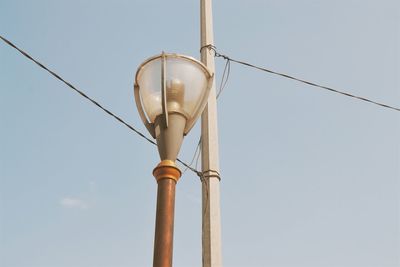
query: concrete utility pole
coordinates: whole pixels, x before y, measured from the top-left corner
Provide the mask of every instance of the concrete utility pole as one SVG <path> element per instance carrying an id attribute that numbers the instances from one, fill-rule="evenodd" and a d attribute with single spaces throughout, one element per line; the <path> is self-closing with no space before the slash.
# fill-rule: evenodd
<path id="1" fill-rule="evenodd" d="M 218 134 L 217 123 L 217 113 L 215 79 L 209 95 L 208 103 L 203 111 L 201 123 L 202 149 L 202 170 L 203 174 L 202 189 L 202 249 L 203 267 L 222 267 L 221 242 L 220 202 L 220 189 L 219 160 Z M 211 72 L 215 73 L 215 65 L 213 52 L 204 47 L 214 45 L 213 34 L 212 11 L 212 0 L 200 0 L 201 10 L 200 14 L 201 24 L 201 62 L 206 65 Z"/>

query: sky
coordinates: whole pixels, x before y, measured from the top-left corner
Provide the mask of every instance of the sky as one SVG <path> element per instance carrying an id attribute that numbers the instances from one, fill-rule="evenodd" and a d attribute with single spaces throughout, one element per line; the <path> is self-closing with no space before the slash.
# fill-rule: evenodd
<path id="1" fill-rule="evenodd" d="M 221 174 L 221 213 L 223 264 L 230 267 L 400 267 L 400 113 L 232 63 L 229 82 L 218 100 L 218 114 Z M 109 267 L 152 266 L 156 192 L 156 183 L 151 172 L 159 161 L 156 148 L 6 45 L 0 42 L 0 267 Z M 395 106 L 400 107 L 400 2 L 393 0 L 284 1 L 272 0 L 220 0 L 213 3 L 215 44 L 219 52 L 231 57 Z M 180 53 L 199 58 L 199 1 L 175 0 L 168 1 L 136 0 L 94 1 L 0 0 L 0 33 L 141 131 L 146 132 L 137 112 L 133 96 L 133 79 L 137 68 L 144 60 L 163 51 Z M 174 248 L 174 267 L 201 266 L 201 184 L 197 176 L 187 170 L 177 185 Z M 198 123 L 185 139 L 179 157 L 188 162 L 192 159 L 199 136 Z M 219 85 L 225 61 L 217 57 L 216 80 Z"/>

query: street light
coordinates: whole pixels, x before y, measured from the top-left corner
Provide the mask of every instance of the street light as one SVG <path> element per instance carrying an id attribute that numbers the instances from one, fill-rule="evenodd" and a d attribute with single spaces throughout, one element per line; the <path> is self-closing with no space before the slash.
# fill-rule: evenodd
<path id="1" fill-rule="evenodd" d="M 174 223 L 175 189 L 176 184 L 181 175 L 181 171 L 177 167 L 175 163 L 178 154 L 184 137 L 192 128 L 207 102 L 210 89 L 212 85 L 213 75 L 202 63 L 188 56 L 162 53 L 147 60 L 140 65 L 136 73 L 134 91 L 135 99 L 139 114 L 148 131 L 156 140 L 161 161 L 152 172 L 158 184 L 153 266 L 158 267 L 172 266 L 173 231 Z"/>

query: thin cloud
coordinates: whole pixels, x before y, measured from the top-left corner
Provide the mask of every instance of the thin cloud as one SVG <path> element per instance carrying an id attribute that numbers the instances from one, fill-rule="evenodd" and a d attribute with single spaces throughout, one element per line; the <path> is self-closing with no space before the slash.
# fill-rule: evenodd
<path id="1" fill-rule="evenodd" d="M 66 198 L 61 199 L 60 203 L 62 207 L 66 208 L 83 209 L 87 209 L 89 208 L 89 204 L 83 200 L 78 198 L 68 197 L 64 197 Z"/>

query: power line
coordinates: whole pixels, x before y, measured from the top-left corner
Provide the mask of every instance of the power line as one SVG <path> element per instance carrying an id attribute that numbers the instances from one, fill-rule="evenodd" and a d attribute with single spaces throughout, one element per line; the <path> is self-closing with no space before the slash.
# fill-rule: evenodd
<path id="1" fill-rule="evenodd" d="M 198 143 L 195 150 L 192 158 L 189 164 L 188 165 L 190 166 L 186 166 L 186 168 L 182 171 L 182 175 L 191 167 L 192 167 L 194 163 L 195 165 L 194 169 L 197 169 L 197 164 L 200 153 L 201 140 L 202 140 L 201 136 L 200 135 Z"/>
<path id="2" fill-rule="evenodd" d="M 217 101 L 218 100 L 229 79 L 230 73 L 230 62 L 228 59 L 225 64 L 219 87 L 216 97 Z M 189 164 L 192 168 L 194 164 L 194 169 L 197 169 L 198 164 L 200 156 L 201 155 L 200 148 L 202 140 L 202 136 L 200 134 L 199 140 L 194 152 L 191 160 Z M 182 173 L 183 174 L 187 171 L 188 167 L 186 167 Z M 201 175 L 199 177 L 202 179 Z"/>
<path id="3" fill-rule="evenodd" d="M 230 60 L 226 60 L 226 63 L 223 72 L 222 77 L 220 82 L 220 86 L 216 97 L 219 98 L 222 92 L 226 86 L 229 79 L 230 73 L 230 68 L 231 68 L 230 64 Z"/>
<path id="4" fill-rule="evenodd" d="M 230 73 L 230 61 L 240 64 L 266 72 L 283 77 L 307 84 L 318 88 L 323 89 L 350 97 L 386 108 L 398 111 L 400 111 L 400 109 L 386 104 L 381 103 L 332 88 L 324 86 L 298 78 L 282 73 L 274 71 L 261 67 L 242 61 L 234 59 L 226 55 L 217 52 L 216 47 L 211 45 L 205 45 L 201 49 L 207 48 L 214 52 L 215 57 L 221 57 L 227 61 L 225 65 L 218 94 L 217 97 L 219 97 L 227 83 Z M 99 108 L 118 121 L 143 138 L 151 144 L 156 145 L 154 141 L 149 138 L 119 117 L 90 97 L 70 83 L 35 59 L 26 52 L 19 48 L 9 40 L 0 35 L 0 37 L 4 42 L 18 51 L 24 56 L 33 62 L 59 80 L 88 100 Z M 202 173 L 196 169 L 192 167 L 193 161 L 189 165 L 178 158 L 177 161 L 202 178 Z"/>
<path id="5" fill-rule="evenodd" d="M 28 54 L 28 53 L 19 48 L 14 44 L 10 41 L 0 35 L 0 37 L 4 42 L 18 51 L 24 56 L 33 62 L 59 80 L 65 84 L 83 97 L 85 98 L 102 110 L 115 119 L 146 140 L 151 144 L 156 145 L 154 141 L 147 137 L 142 133 L 126 122 L 120 117 L 116 115 L 106 108 L 104 107 L 95 100 L 88 96 L 82 91 L 78 89 L 73 85 L 69 82 L 64 79 L 56 73 L 48 68 Z M 197 175 L 200 176 L 201 172 L 195 169 L 184 162 L 178 158 L 177 161 L 184 165 L 188 169 L 192 171 Z"/>
<path id="6" fill-rule="evenodd" d="M 339 90 L 312 82 L 302 79 L 286 74 L 275 71 L 262 67 L 258 66 L 242 61 L 234 59 L 226 55 L 221 54 L 217 51 L 215 46 L 211 45 L 205 45 L 201 49 L 207 48 L 214 52 L 215 57 L 220 57 L 228 61 L 231 61 L 243 65 L 263 71 L 272 74 L 276 75 L 293 80 L 315 87 L 326 90 L 349 97 L 356 99 L 373 104 L 386 108 L 391 109 L 396 111 L 400 111 L 400 108 L 395 107 L 382 103 L 363 97 L 355 95 Z"/>
<path id="7" fill-rule="evenodd" d="M 219 87 L 216 97 L 217 101 L 218 100 L 229 79 L 230 73 L 230 62 L 228 59 L 225 64 Z M 197 169 L 198 164 L 200 156 L 201 155 L 200 148 L 202 140 L 202 136 L 200 136 L 199 139 L 198 143 L 194 152 L 191 160 L 189 164 L 190 167 L 193 167 L 194 164 L 194 169 Z M 186 167 L 182 173 L 183 174 L 187 171 L 188 167 Z M 200 179 L 202 179 L 202 178 L 199 174 Z"/>

